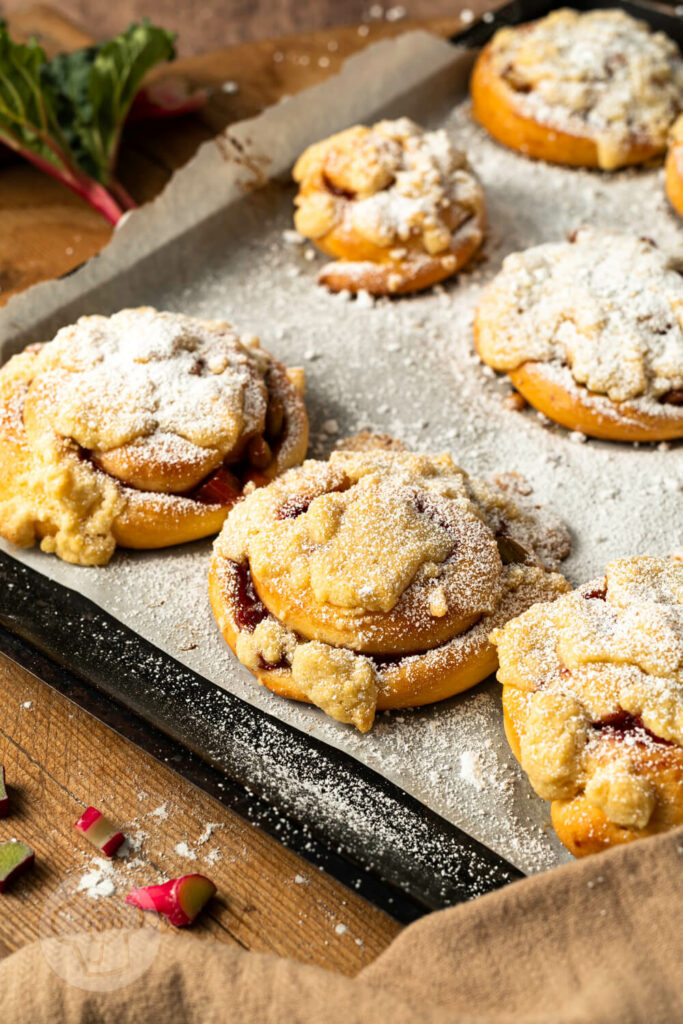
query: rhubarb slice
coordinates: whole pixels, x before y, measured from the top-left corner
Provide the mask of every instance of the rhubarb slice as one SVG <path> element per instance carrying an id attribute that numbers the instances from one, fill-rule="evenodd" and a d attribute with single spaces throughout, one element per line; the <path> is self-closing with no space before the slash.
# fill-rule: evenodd
<path id="1" fill-rule="evenodd" d="M 33 850 L 25 843 L 15 840 L 0 843 L 0 892 L 3 892 L 8 885 L 20 874 L 34 864 L 35 856 Z"/>
<path id="2" fill-rule="evenodd" d="M 108 857 L 113 857 L 124 841 L 124 836 L 109 819 L 108 819 L 95 807 L 89 806 L 74 825 L 75 830 L 82 832 L 92 844 Z"/>
<path id="3" fill-rule="evenodd" d="M 225 506 L 231 506 L 236 503 L 241 494 L 242 489 L 239 480 L 230 472 L 224 468 L 220 468 L 210 475 L 207 479 L 191 496 L 195 501 L 205 504 L 217 504 Z"/>
<path id="4" fill-rule="evenodd" d="M 10 808 L 10 803 L 8 794 L 6 789 L 5 770 L 4 766 L 0 765 L 0 818 L 4 818 L 8 815 Z"/>
<path id="5" fill-rule="evenodd" d="M 153 910 L 162 915 L 174 926 L 181 927 L 191 924 L 216 892 L 216 886 L 207 877 L 197 874 L 192 874 L 173 879 L 165 883 L 132 890 L 126 898 L 127 903 L 142 910 Z"/>

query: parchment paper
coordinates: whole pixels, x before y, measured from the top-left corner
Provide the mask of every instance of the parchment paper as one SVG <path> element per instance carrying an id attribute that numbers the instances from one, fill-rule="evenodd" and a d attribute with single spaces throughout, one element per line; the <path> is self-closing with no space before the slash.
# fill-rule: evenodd
<path id="1" fill-rule="evenodd" d="M 338 77 L 278 105 L 204 146 L 155 203 L 129 216 L 103 254 L 64 281 L 41 284 L 13 300 L 0 315 L 0 353 L 3 360 L 32 340 L 43 340 L 79 315 L 146 303 L 195 315 L 228 317 L 241 332 L 254 332 L 282 362 L 306 366 L 313 455 L 325 456 L 338 438 L 367 427 L 388 432 L 421 450 L 449 451 L 472 474 L 521 471 L 533 486 L 533 498 L 556 509 L 572 528 L 574 548 L 564 570 L 574 584 L 598 575 L 611 558 L 628 553 L 668 553 L 682 546 L 683 455 L 681 445 L 635 446 L 589 441 L 545 422 L 531 411 L 514 413 L 502 405 L 509 386 L 480 365 L 472 352 L 471 315 L 482 286 L 497 270 L 506 252 L 559 238 L 583 222 L 646 233 L 667 248 L 682 248 L 683 234 L 664 197 L 661 169 L 632 171 L 609 175 L 538 165 L 501 149 L 470 121 L 464 96 L 472 56 L 420 32 L 377 45 L 350 60 Z M 550 827 L 548 806 L 534 795 L 510 752 L 503 734 L 499 684 L 492 680 L 459 697 L 428 708 L 381 715 L 371 733 L 363 736 L 312 709 L 279 699 L 260 687 L 224 646 L 205 596 L 210 540 L 176 549 L 144 553 L 118 552 L 107 568 L 74 568 L 36 550 L 4 549 L 34 568 L 85 595 L 183 663 L 250 702 L 358 758 L 528 872 L 543 869 L 569 859 Z M 451 283 L 419 296 L 374 302 L 334 296 L 315 285 L 318 258 L 309 247 L 289 243 L 293 190 L 285 174 L 304 146 L 357 121 L 371 122 L 379 113 L 408 114 L 430 126 L 443 125 L 468 153 L 487 193 L 490 227 L 482 259 Z"/>

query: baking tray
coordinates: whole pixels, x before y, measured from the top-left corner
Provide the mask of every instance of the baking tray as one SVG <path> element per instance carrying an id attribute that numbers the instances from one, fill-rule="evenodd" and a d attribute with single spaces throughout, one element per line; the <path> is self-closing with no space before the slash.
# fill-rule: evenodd
<path id="1" fill-rule="evenodd" d="M 428 910 L 472 898 L 521 877 L 521 872 L 491 850 L 352 757 L 253 706 L 196 673 L 85 598 L 6 554 L 0 551 L 0 649 L 81 706 L 233 809 L 404 922 Z M 497 12 L 492 22 L 475 24 L 453 40 L 472 48 L 482 45 L 501 23 L 516 23 L 547 13 L 553 6 L 535 1 L 511 3 Z M 683 44 L 681 21 L 661 5 L 624 3 L 629 12 L 645 18 Z M 578 7 L 613 6 L 578 3 Z M 285 760 L 287 777 L 279 770 Z"/>
<path id="2" fill-rule="evenodd" d="M 411 921 L 427 910 L 468 899 L 523 876 L 514 867 L 359 762 L 250 705 L 180 664 L 86 599 L 0 552 L 0 650 L 90 713 L 232 809 L 403 922 Z M 287 787 L 273 767 L 287 761 L 289 777 Z M 362 834 L 353 827 L 354 813 L 365 820 Z M 347 811 L 343 819 L 338 812 L 341 803 Z"/>

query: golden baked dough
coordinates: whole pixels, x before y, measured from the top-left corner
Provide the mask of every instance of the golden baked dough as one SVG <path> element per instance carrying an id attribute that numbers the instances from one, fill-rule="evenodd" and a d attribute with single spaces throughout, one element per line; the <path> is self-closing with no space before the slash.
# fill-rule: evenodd
<path id="1" fill-rule="evenodd" d="M 279 695 L 316 704 L 333 717 L 367 732 L 378 709 L 414 706 L 441 700 L 472 686 L 496 669 L 495 652 L 487 639 L 489 631 L 539 599 L 549 599 L 569 588 L 563 577 L 552 571 L 569 550 L 568 534 L 557 517 L 517 502 L 502 487 L 469 477 L 446 455 L 419 455 L 391 449 L 385 439 L 373 450 L 366 434 L 360 445 L 334 452 L 327 462 L 310 461 L 249 496 L 232 510 L 214 547 L 209 583 L 212 608 L 227 643 L 258 680 Z"/>
<path id="2" fill-rule="evenodd" d="M 497 141 L 530 157 L 554 163 L 611 170 L 644 162 L 665 152 L 668 129 L 683 106 L 683 63 L 677 45 L 662 32 L 653 32 L 645 22 L 636 20 L 621 10 L 596 10 L 582 13 L 562 8 L 535 22 L 500 29 L 480 53 L 472 75 L 471 88 L 474 115 Z"/>
<path id="3" fill-rule="evenodd" d="M 452 146 L 445 131 L 425 132 L 406 117 L 395 121 L 382 121 L 371 128 L 357 125 L 308 148 L 298 160 L 292 174 L 301 187 L 296 198 L 295 227 L 336 261 L 323 267 L 318 280 L 333 290 L 366 291 L 372 294 L 401 294 L 426 288 L 454 274 L 467 263 L 483 241 L 485 222 L 483 190 L 468 167 L 465 155 Z"/>
<path id="4" fill-rule="evenodd" d="M 608 565 L 605 576 L 549 603 L 537 604 L 490 635 L 499 657 L 506 731 L 512 748 L 539 796 L 551 801 L 552 822 L 563 844 L 578 857 L 683 824 L 683 563 L 662 557 L 621 558 Z"/>
<path id="5" fill-rule="evenodd" d="M 475 314 L 475 345 L 482 360 L 494 369 L 507 372 L 516 388 L 534 407 L 559 424 L 591 436 L 622 441 L 659 441 L 683 437 L 683 263 L 658 249 L 652 240 L 582 228 L 567 242 L 540 245 L 508 256 L 498 274 L 484 291 Z"/>
<path id="6" fill-rule="evenodd" d="M 674 122 L 669 136 L 665 170 L 666 191 L 670 202 L 679 215 L 683 216 L 683 115 Z"/>
<path id="7" fill-rule="evenodd" d="M 230 506 L 240 497 L 245 482 L 263 483 L 303 459 L 307 444 L 307 420 L 297 371 L 289 371 L 260 348 L 256 339 L 244 345 L 226 322 L 199 320 L 142 307 L 108 316 L 89 316 L 59 331 L 53 342 L 31 346 L 0 369 L 0 457 L 4 470 L 0 482 L 0 535 L 16 545 L 29 546 L 40 538 L 42 548 L 74 564 L 106 564 L 117 545 L 138 548 L 160 547 L 196 539 L 218 532 Z"/>

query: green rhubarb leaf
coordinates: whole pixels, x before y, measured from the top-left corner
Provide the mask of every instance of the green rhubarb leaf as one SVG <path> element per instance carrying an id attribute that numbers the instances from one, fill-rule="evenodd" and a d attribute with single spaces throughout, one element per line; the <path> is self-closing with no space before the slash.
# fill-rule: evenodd
<path id="1" fill-rule="evenodd" d="M 62 147 L 63 143 L 55 112 L 54 97 L 50 89 L 45 87 L 41 79 L 41 67 L 45 64 L 46 58 L 43 50 L 34 41 L 26 45 L 12 42 L 4 22 L 0 21 L 0 140 L 19 152 L 29 153 L 58 167 L 63 163 Z"/>
<path id="2" fill-rule="evenodd" d="M 59 127 L 79 165 L 87 174 L 106 185 L 111 181 L 122 127 L 145 74 L 156 64 L 174 58 L 174 34 L 144 21 L 129 27 L 124 33 L 106 43 L 57 56 L 42 68 L 41 79 L 55 99 L 55 109 Z"/>
<path id="3" fill-rule="evenodd" d="M 122 127 L 144 76 L 151 67 L 174 56 L 174 34 L 146 22 L 134 25 L 113 40 L 47 61 L 44 51 L 34 42 L 19 45 L 11 40 L 4 22 L 0 19 L 0 141 L 78 193 L 115 224 L 124 209 L 134 205 L 113 174 Z"/>
<path id="4" fill-rule="evenodd" d="M 53 105 L 59 129 L 66 140 L 76 163 L 89 176 L 101 180 L 97 161 L 88 149 L 87 140 L 94 118 L 93 108 L 89 96 L 89 90 L 92 67 L 99 48 L 93 46 L 69 53 L 59 54 L 41 68 L 41 82 L 44 88 L 53 98 Z"/>

